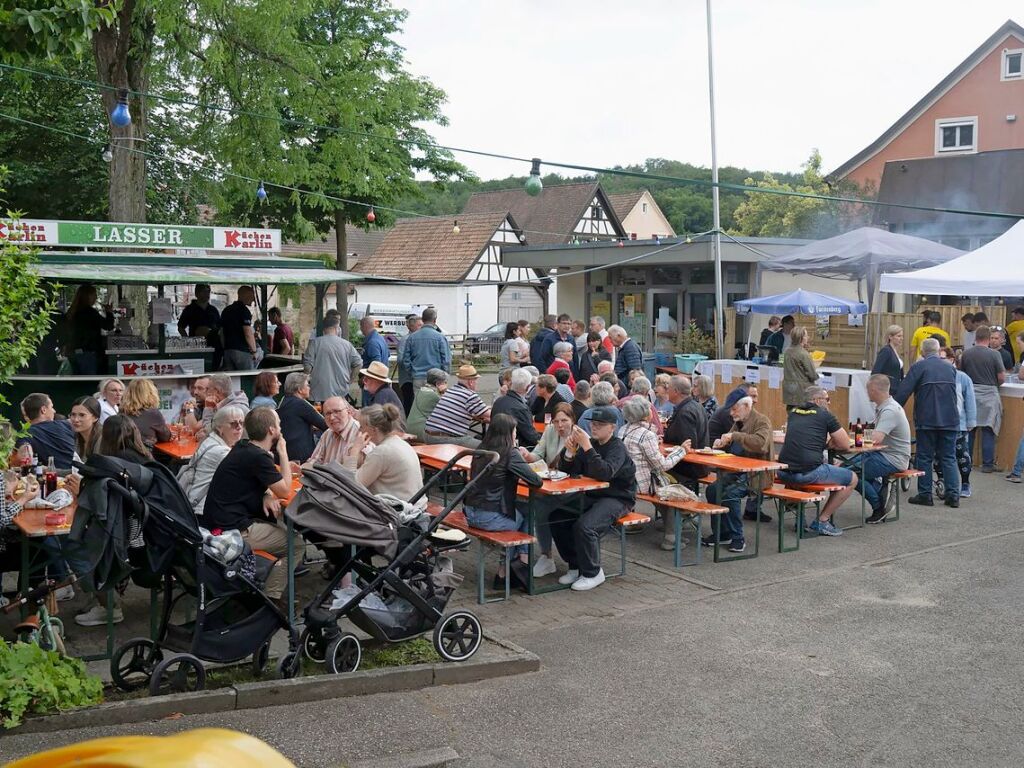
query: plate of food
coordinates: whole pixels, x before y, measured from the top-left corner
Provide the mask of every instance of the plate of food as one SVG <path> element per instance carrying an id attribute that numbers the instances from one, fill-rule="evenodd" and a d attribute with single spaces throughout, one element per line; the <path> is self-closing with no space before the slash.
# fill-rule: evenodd
<path id="1" fill-rule="evenodd" d="M 542 479 L 553 481 L 559 481 L 567 478 L 568 474 L 559 470 L 547 469 L 538 473 Z"/>
<path id="2" fill-rule="evenodd" d="M 727 455 L 728 452 L 723 450 L 706 447 L 704 448 L 696 449 L 694 452 L 699 454 L 711 456 L 722 456 Z"/>

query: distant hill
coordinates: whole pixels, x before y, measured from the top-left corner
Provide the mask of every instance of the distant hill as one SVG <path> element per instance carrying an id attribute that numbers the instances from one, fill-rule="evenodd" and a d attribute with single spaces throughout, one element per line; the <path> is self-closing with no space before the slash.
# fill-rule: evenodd
<path id="1" fill-rule="evenodd" d="M 712 224 L 711 187 L 608 174 L 600 174 L 599 179 L 606 192 L 613 194 L 648 188 L 678 234 L 710 231 Z M 526 181 L 526 175 L 495 180 L 455 182 L 443 186 L 430 182 L 420 182 L 420 195 L 406 197 L 394 206 L 399 209 L 430 215 L 456 214 L 461 211 L 466 201 L 474 192 L 521 187 Z M 621 170 L 711 181 L 711 172 L 709 168 L 659 158 L 647 160 L 643 165 L 625 166 Z M 720 202 L 723 229 L 734 229 L 733 211 L 747 196 L 742 193 L 723 191 Z M 760 179 L 765 172 L 725 166 L 719 170 L 720 182 L 741 184 L 748 178 Z M 543 177 L 545 186 L 583 181 L 593 177 L 583 175 L 572 177 L 550 174 Z M 777 181 L 796 185 L 801 182 L 802 173 L 771 173 Z"/>

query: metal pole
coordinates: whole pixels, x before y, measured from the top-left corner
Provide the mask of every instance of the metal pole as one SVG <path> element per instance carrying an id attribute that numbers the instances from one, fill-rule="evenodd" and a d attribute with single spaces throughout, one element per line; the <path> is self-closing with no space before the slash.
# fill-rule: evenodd
<path id="1" fill-rule="evenodd" d="M 714 263 L 715 289 L 715 337 L 717 354 L 720 359 L 725 358 L 724 329 L 724 298 L 721 255 L 719 185 L 719 174 L 717 156 L 715 112 L 715 99 L 713 53 L 712 16 L 711 0 L 706 0 L 710 116 L 710 129 L 712 168 L 713 232 L 712 242 Z"/>

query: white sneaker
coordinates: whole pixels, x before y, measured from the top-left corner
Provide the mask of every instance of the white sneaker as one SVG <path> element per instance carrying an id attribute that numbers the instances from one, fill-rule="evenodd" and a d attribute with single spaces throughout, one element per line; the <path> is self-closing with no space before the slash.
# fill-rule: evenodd
<path id="1" fill-rule="evenodd" d="M 606 579 L 603 569 L 599 569 L 598 573 L 594 576 L 590 577 L 580 577 L 572 583 L 571 589 L 577 591 L 586 591 L 594 588 L 602 584 Z"/>
<path id="2" fill-rule="evenodd" d="M 107 624 L 107 608 L 99 605 L 95 605 L 86 612 L 75 616 L 75 621 L 78 625 L 86 627 L 103 626 Z M 113 612 L 112 623 L 116 624 L 123 621 L 123 613 L 121 607 L 114 607 Z"/>
<path id="3" fill-rule="evenodd" d="M 58 589 L 54 592 L 56 600 L 59 602 L 65 602 L 74 599 L 75 593 L 72 585 L 67 585 Z"/>
<path id="4" fill-rule="evenodd" d="M 533 571 L 534 578 L 539 578 L 548 575 L 556 573 L 557 569 L 553 558 L 546 555 L 541 555 L 534 564 Z"/>
<path id="5" fill-rule="evenodd" d="M 578 569 L 570 569 L 558 579 L 559 584 L 567 585 L 574 584 L 580 577 Z"/>

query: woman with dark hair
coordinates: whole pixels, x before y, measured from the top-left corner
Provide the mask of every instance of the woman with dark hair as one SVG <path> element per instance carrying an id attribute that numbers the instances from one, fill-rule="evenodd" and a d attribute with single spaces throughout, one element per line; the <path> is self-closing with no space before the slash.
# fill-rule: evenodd
<path id="1" fill-rule="evenodd" d="M 579 360 L 579 378 L 590 383 L 594 383 L 598 374 L 598 366 L 600 362 L 611 359 L 610 353 L 604 347 L 599 332 L 589 332 L 587 336 L 586 348 L 581 354 Z"/>
<path id="2" fill-rule="evenodd" d="M 500 349 L 500 355 L 499 370 L 502 371 L 514 367 L 518 367 L 522 361 L 520 346 L 518 341 L 521 334 L 520 325 L 516 322 L 507 322 L 505 332 L 505 340 Z"/>
<path id="3" fill-rule="evenodd" d="M 250 403 L 250 409 L 264 406 L 272 408 L 277 408 L 277 403 L 274 399 L 281 389 L 281 385 L 277 375 L 269 371 L 262 371 L 256 377 L 254 384 L 254 395 Z"/>
<path id="4" fill-rule="evenodd" d="M 485 530 L 526 531 L 526 519 L 517 509 L 515 503 L 518 483 L 522 481 L 535 489 L 543 484 L 542 479 L 526 462 L 515 445 L 516 437 L 516 423 L 513 417 L 507 414 L 498 414 L 492 418 L 478 450 L 496 452 L 499 457 L 497 464 L 487 476 L 470 490 L 464 499 L 463 510 L 470 525 Z M 479 455 L 474 457 L 470 471 L 470 478 L 474 477 L 490 463 L 490 457 Z M 512 549 L 512 554 L 518 555 L 522 563 L 528 563 L 528 547 L 524 545 Z"/>
<path id="5" fill-rule="evenodd" d="M 154 460 L 153 456 L 144 443 L 140 432 L 132 418 L 118 414 L 110 417 L 103 424 L 98 452 L 102 455 L 140 464 Z"/>
<path id="6" fill-rule="evenodd" d="M 115 320 L 111 306 L 105 304 L 103 316 L 94 306 L 97 300 L 97 291 L 93 285 L 85 283 L 79 286 L 66 316 L 66 325 L 68 332 L 66 352 L 76 375 L 94 375 L 98 373 L 100 360 L 103 359 L 105 348 L 102 331 L 113 329 Z"/>
<path id="7" fill-rule="evenodd" d="M 99 421 L 101 417 L 101 408 L 98 400 L 90 396 L 84 396 L 74 400 L 69 416 L 69 421 L 75 435 L 76 455 L 78 461 L 84 462 L 88 460 L 91 455 L 98 452 L 101 430 Z"/>

